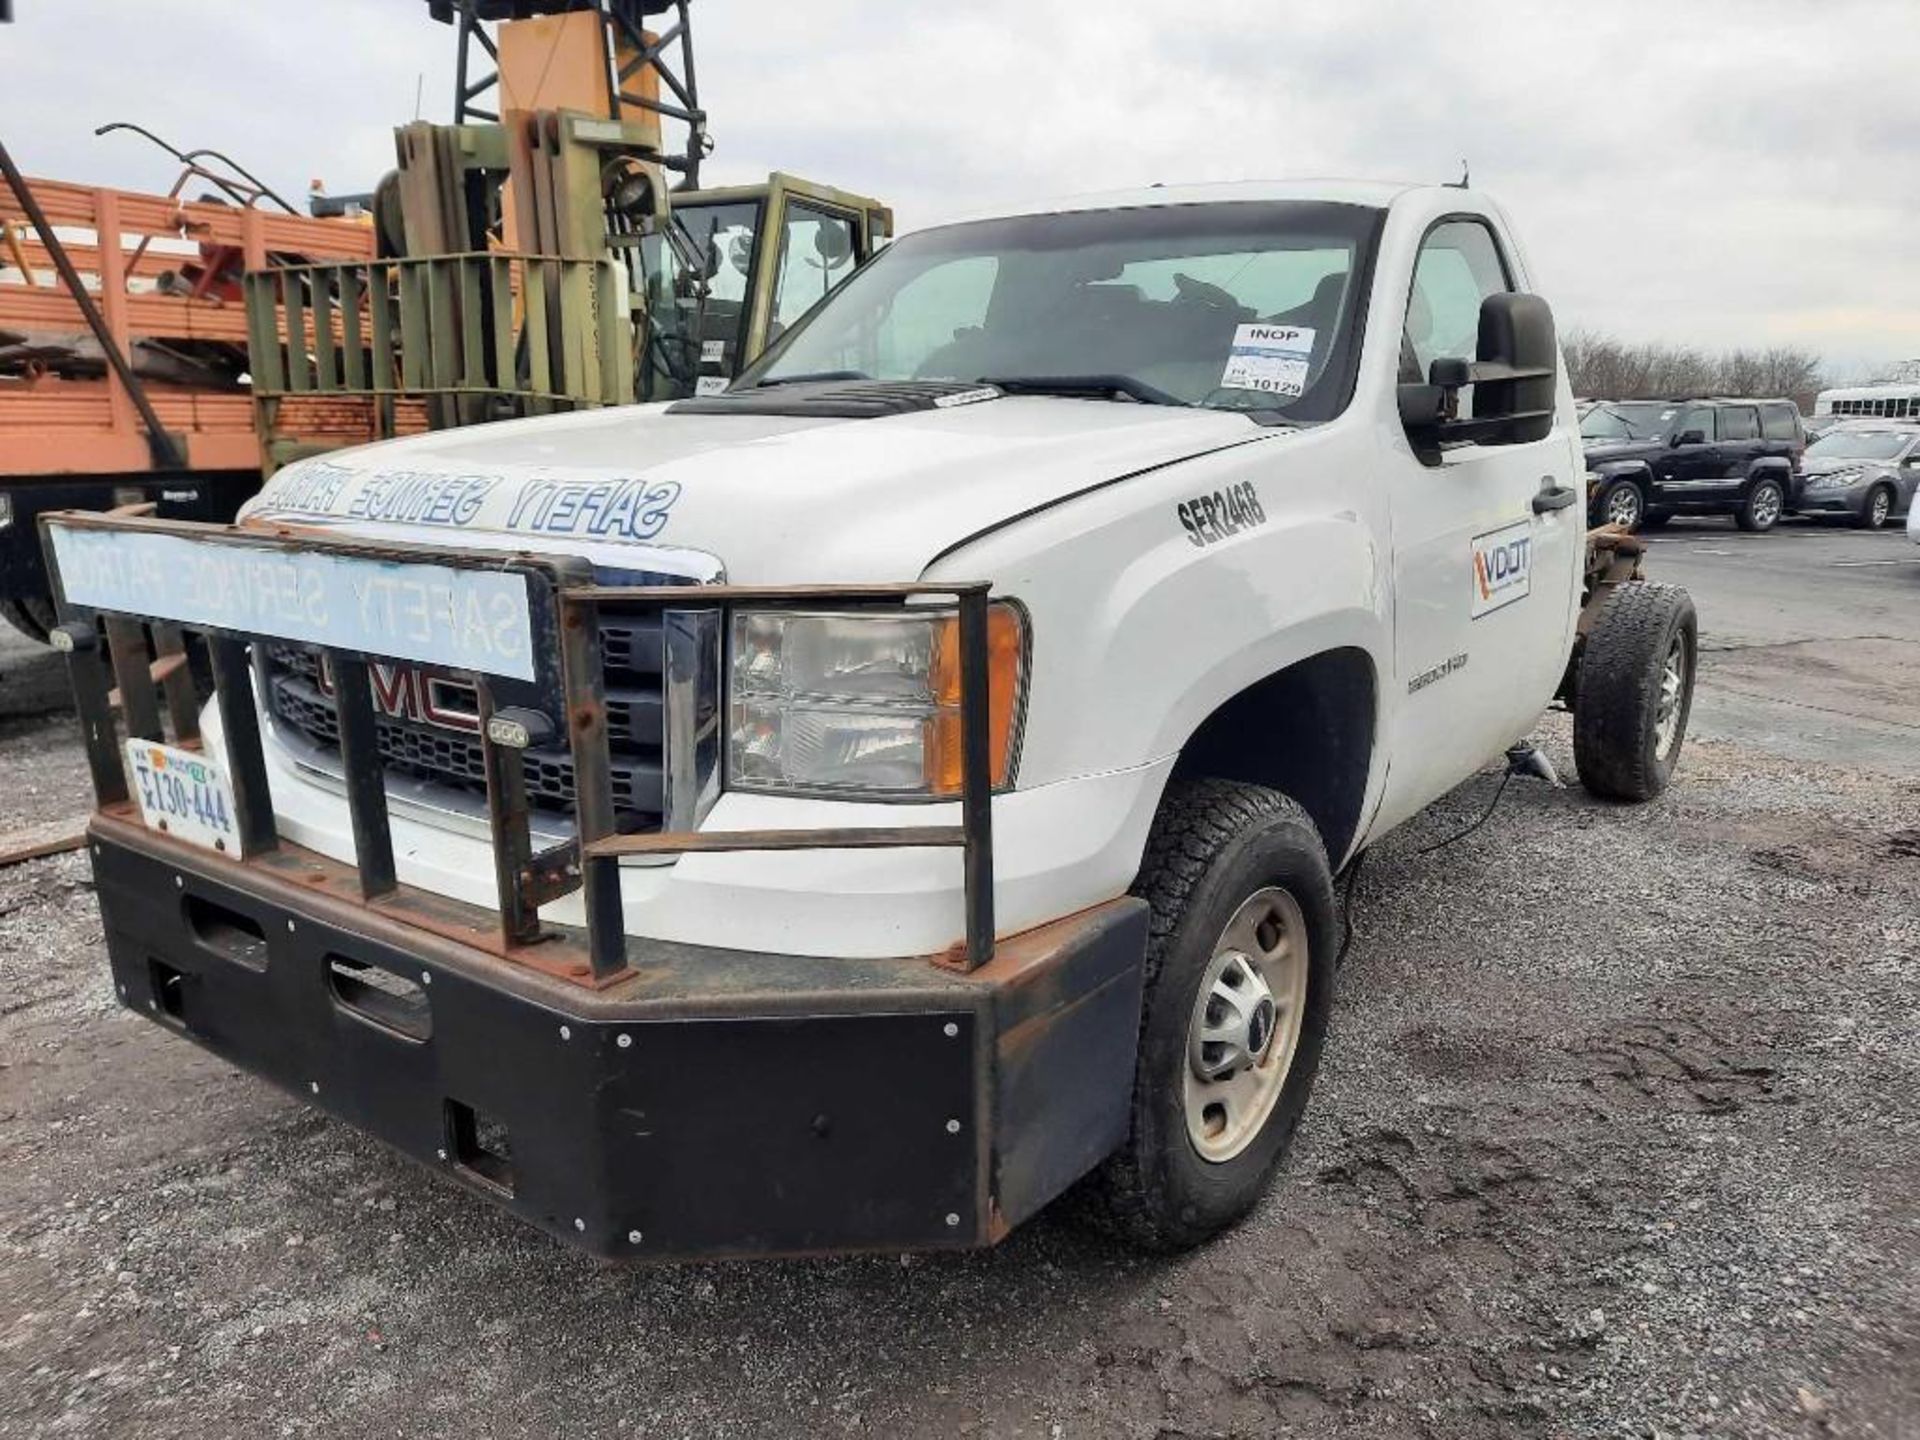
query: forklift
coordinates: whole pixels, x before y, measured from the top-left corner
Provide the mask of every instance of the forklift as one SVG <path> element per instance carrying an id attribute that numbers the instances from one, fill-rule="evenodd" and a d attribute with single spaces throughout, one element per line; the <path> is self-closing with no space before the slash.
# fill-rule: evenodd
<path id="1" fill-rule="evenodd" d="M 696 87 L 688 0 L 427 0 L 430 17 L 455 29 L 457 56 L 452 125 L 413 123 L 396 130 L 398 165 L 370 195 L 378 253 L 370 261 L 277 267 L 248 276 L 253 391 L 265 471 L 338 447 L 340 407 L 359 407 L 364 440 L 589 406 L 664 401 L 718 391 L 892 236 L 891 209 L 868 197 L 776 172 L 764 182 L 705 188 L 700 171 L 713 145 Z"/>

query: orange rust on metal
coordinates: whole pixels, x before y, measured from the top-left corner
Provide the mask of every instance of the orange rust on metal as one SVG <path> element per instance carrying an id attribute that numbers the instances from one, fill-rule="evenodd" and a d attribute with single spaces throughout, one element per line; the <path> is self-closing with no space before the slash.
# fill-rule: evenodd
<path id="1" fill-rule="evenodd" d="M 984 1231 L 987 1245 L 996 1245 L 1002 1241 L 1011 1233 L 1012 1227 L 1006 1220 L 1000 1209 L 997 1196 L 990 1193 L 985 1198 L 985 1220 Z"/>
<path id="2" fill-rule="evenodd" d="M 1585 560 L 1584 597 L 1576 628 L 1577 635 L 1584 638 L 1607 599 L 1618 585 L 1644 580 L 1644 570 L 1641 562 L 1646 550 L 1646 542 L 1620 526 L 1611 524 L 1588 531 Z"/>
<path id="3" fill-rule="evenodd" d="M 965 941 L 957 941 L 928 958 L 934 967 L 960 974 L 970 974 L 968 950 Z"/>

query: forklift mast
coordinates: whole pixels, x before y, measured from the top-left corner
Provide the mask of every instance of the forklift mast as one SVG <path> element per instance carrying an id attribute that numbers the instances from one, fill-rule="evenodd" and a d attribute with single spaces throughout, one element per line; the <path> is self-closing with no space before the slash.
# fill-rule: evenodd
<path id="1" fill-rule="evenodd" d="M 676 153 L 661 148 L 659 164 L 680 176 L 679 188 L 698 189 L 700 163 L 712 149 L 706 114 L 699 104 L 688 0 L 428 0 L 431 17 L 456 27 L 458 37 L 453 124 L 499 120 L 506 110 L 566 106 L 615 121 L 649 115 L 685 126 L 685 139 Z M 502 51 L 513 46 L 540 55 L 539 79 L 530 87 L 507 79 L 514 56 Z M 567 38 L 559 17 L 586 13 L 598 35 L 592 41 L 582 32 Z M 571 92 L 565 100 L 538 93 L 548 83 Z M 673 20 L 657 33 L 647 29 L 650 19 L 670 14 Z M 504 22 L 497 41 L 486 27 Z M 570 45 L 574 54 L 558 53 Z"/>
<path id="2" fill-rule="evenodd" d="M 376 188 L 373 209 L 380 253 L 370 261 L 273 267 L 247 276 L 253 395 L 267 471 L 338 446 L 336 437 L 302 433 L 311 396 L 325 397 L 327 413 L 353 407 L 376 438 L 583 407 L 667 400 L 719 390 L 891 236 L 892 212 L 877 200 L 777 173 L 757 184 L 698 189 L 711 140 L 695 88 L 688 0 L 428 0 L 429 15 L 456 28 L 458 59 L 453 125 L 414 122 L 396 130 L 397 169 Z"/>

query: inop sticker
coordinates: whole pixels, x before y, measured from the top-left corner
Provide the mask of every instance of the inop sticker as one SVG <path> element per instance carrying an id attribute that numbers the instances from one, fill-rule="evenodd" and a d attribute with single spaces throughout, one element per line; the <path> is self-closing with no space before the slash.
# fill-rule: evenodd
<path id="1" fill-rule="evenodd" d="M 1316 333 L 1312 328 L 1258 324 L 1240 324 L 1237 329 L 1220 383 L 1222 388 L 1250 389 L 1290 398 L 1302 395 L 1308 378 L 1310 359 Z"/>

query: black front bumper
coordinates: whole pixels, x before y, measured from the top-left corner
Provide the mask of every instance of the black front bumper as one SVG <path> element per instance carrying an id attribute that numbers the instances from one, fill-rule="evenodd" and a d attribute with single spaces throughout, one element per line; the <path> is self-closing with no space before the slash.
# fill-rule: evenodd
<path id="1" fill-rule="evenodd" d="M 458 909 L 432 932 L 339 897 L 325 882 L 329 864 L 290 847 L 244 864 L 197 851 L 116 814 L 95 817 L 91 847 L 114 981 L 124 1003 L 598 1256 L 632 1259 L 990 1245 L 1100 1161 L 1124 1137 L 1137 1038 L 1146 919 L 1143 903 L 1126 898 L 1001 943 L 992 962 L 965 975 L 916 960 L 829 960 L 647 943 L 630 977 L 598 991 L 544 975 L 481 948 L 492 916 L 473 912 L 473 944 L 458 940 Z"/>

